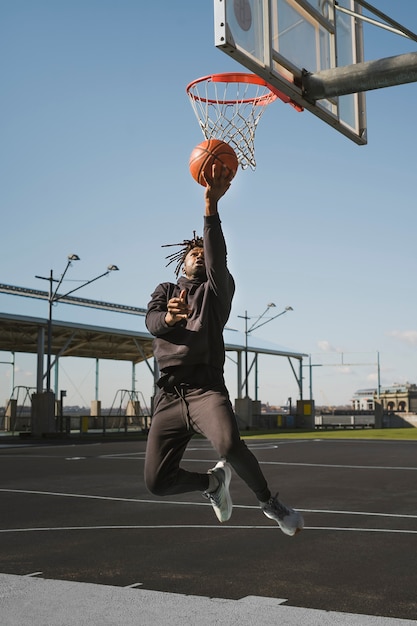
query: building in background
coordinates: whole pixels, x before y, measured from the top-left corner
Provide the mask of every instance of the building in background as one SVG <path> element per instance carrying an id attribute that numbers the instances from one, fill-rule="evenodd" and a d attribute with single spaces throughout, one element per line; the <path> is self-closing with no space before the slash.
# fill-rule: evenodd
<path id="1" fill-rule="evenodd" d="M 377 391 L 375 387 L 371 389 L 361 389 L 356 391 L 352 399 L 352 406 L 353 410 L 358 411 L 373 411 L 375 406 L 375 398 Z"/>
<path id="2" fill-rule="evenodd" d="M 381 387 L 379 401 L 384 412 L 394 412 L 417 413 L 417 385 L 406 382 L 405 384 L 394 384 L 388 387 Z M 377 388 L 361 389 L 356 391 L 352 399 L 352 406 L 353 410 L 361 411 L 368 410 L 374 410 L 377 397 Z"/>

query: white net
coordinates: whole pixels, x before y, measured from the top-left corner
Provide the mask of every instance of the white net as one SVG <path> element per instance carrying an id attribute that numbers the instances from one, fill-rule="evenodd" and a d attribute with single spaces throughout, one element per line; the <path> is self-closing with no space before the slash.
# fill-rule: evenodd
<path id="1" fill-rule="evenodd" d="M 277 98 L 266 83 L 256 75 L 244 74 L 218 74 L 196 80 L 187 87 L 187 93 L 203 134 L 206 139 L 216 138 L 224 141 L 230 145 L 235 151 L 242 169 L 250 167 L 254 170 L 256 166 L 254 143 L 256 129 L 260 119 L 267 105 Z"/>

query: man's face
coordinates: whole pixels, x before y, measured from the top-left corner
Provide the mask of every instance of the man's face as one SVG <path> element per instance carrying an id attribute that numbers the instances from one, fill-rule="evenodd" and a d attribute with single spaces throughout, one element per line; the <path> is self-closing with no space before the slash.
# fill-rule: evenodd
<path id="1" fill-rule="evenodd" d="M 187 254 L 184 260 L 184 265 L 183 270 L 185 275 L 188 279 L 199 278 L 205 278 L 206 274 L 205 270 L 204 249 L 200 247 L 193 247 Z"/>

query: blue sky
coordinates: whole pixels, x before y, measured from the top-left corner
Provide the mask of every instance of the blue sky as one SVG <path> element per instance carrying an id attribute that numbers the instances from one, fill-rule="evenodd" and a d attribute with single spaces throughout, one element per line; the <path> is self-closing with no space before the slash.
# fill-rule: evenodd
<path id="1" fill-rule="evenodd" d="M 203 188 L 194 182 L 188 171 L 189 153 L 203 138 L 184 89 L 192 79 L 215 72 L 244 71 L 242 67 L 214 46 L 213 1 L 143 2 L 136 0 L 0 0 L 0 64 L 2 80 L 0 151 L 2 233 L 0 282 L 45 290 L 48 285 L 34 276 L 60 275 L 71 252 L 82 258 L 69 269 L 64 287 L 67 291 L 104 271 L 110 262 L 121 269 L 78 292 L 82 297 L 145 307 L 157 282 L 174 278 L 171 268 L 166 269 L 164 244 L 179 241 L 202 229 Z M 277 305 L 272 314 L 290 305 L 294 310 L 255 331 L 253 336 L 312 355 L 314 391 L 317 404 L 347 404 L 357 389 L 376 385 L 376 357 L 380 354 L 382 385 L 417 380 L 416 263 L 415 245 L 416 229 L 415 195 L 416 177 L 415 138 L 416 83 L 367 93 L 368 145 L 359 147 L 310 114 L 300 113 L 277 101 L 266 110 L 255 135 L 257 171 L 239 171 L 220 209 L 229 252 L 229 264 L 238 286 L 228 326 L 243 331 L 245 310 L 254 321 L 271 301 Z M 259 398 L 266 403 L 283 404 L 298 393 L 287 361 L 264 357 L 260 361 Z M 94 397 L 94 362 L 61 359 L 59 387 L 67 390 L 67 404 L 89 404 Z M 365 59 L 370 60 L 417 50 L 415 43 L 372 26 L 365 26 Z M 54 318 L 141 329 L 142 319 L 59 304 L 54 310 Z M 100 397 L 105 405 L 111 404 L 118 389 L 131 388 L 130 364 L 100 363 Z M 377 7 L 413 31 L 417 31 L 417 4 L 408 0 L 374 0 Z M 0 311 L 47 317 L 46 302 L 0 294 Z M 17 354 L 15 385 L 35 386 L 35 358 Z M 137 368 L 137 387 L 149 402 L 151 382 L 146 368 Z M 0 363 L 0 400 L 9 396 L 11 367 Z M 226 372 L 232 398 L 236 397 L 233 363 L 228 362 Z M 10 361 L 9 353 L 0 353 L 0 361 Z"/>

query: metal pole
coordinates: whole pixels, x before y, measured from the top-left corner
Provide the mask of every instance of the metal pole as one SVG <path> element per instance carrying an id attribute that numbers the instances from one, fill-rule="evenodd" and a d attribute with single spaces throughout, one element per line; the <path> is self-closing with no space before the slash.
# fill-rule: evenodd
<path id="1" fill-rule="evenodd" d="M 11 397 L 13 397 L 14 390 L 15 384 L 15 352 L 12 352 L 12 372 L 11 391 Z"/>
<path id="2" fill-rule="evenodd" d="M 51 362 L 52 340 L 52 317 L 53 295 L 53 271 L 51 268 L 50 272 L 49 283 L 49 313 L 48 317 L 47 338 L 47 362 L 46 385 L 46 390 L 50 392 L 51 384 Z"/>
<path id="3" fill-rule="evenodd" d="M 247 311 L 245 311 L 245 397 L 247 398 L 249 397 L 248 384 L 248 331 L 248 324 L 247 326 L 248 318 Z"/>
<path id="4" fill-rule="evenodd" d="M 361 21 L 365 21 L 383 29 L 389 30 L 395 34 L 397 34 L 409 38 L 414 41 L 417 41 L 417 35 L 369 3 L 365 0 L 355 0 L 359 5 L 386 22 L 386 24 L 377 21 L 367 17 L 360 13 L 355 12 L 340 6 L 338 2 L 335 2 L 335 9 L 352 16 Z"/>
<path id="5" fill-rule="evenodd" d="M 45 331 L 44 327 L 39 327 L 38 333 L 37 352 L 37 392 L 38 394 L 42 393 L 43 389 L 44 369 L 44 355 L 45 335 Z"/>
<path id="6" fill-rule="evenodd" d="M 240 351 L 238 351 L 237 354 L 237 385 L 238 399 L 242 399 L 242 356 Z"/>
<path id="7" fill-rule="evenodd" d="M 1 364 L 4 364 L 11 365 L 13 369 L 12 368 L 11 385 L 11 390 L 10 399 L 13 399 L 14 390 L 15 372 L 15 353 L 11 351 L 11 356 L 12 360 L 10 362 L 8 361 L 0 361 Z"/>
<path id="8" fill-rule="evenodd" d="M 100 359 L 96 358 L 95 363 L 95 400 L 98 401 L 99 399 L 99 360 Z"/>
<path id="9" fill-rule="evenodd" d="M 325 70 L 315 73 L 304 73 L 302 77 L 302 85 L 304 96 L 308 102 L 313 102 L 324 99 L 349 94 L 356 93 L 409 83 L 417 81 L 417 51 L 396 56 Z"/>
<path id="10" fill-rule="evenodd" d="M 134 361 L 132 361 L 132 377 L 131 388 L 133 393 L 135 394 L 136 390 L 136 378 L 135 380 L 136 372 L 136 365 Z"/>
<path id="11" fill-rule="evenodd" d="M 59 385 L 59 356 L 57 356 L 54 361 L 53 363 L 54 371 L 54 391 L 56 399 L 58 397 Z"/>
<path id="12" fill-rule="evenodd" d="M 248 380 L 249 376 L 248 357 L 248 336 L 251 332 L 272 321 L 289 311 L 293 310 L 292 306 L 288 306 L 282 311 L 276 315 L 260 323 L 259 322 L 270 308 L 277 306 L 271 302 L 267 307 L 267 308 L 248 329 L 248 320 L 250 319 L 246 310 L 244 316 L 238 316 L 239 318 L 243 318 L 245 321 L 245 389 L 245 397 L 249 397 L 249 391 Z M 255 360 L 255 399 L 257 399 L 258 393 L 258 373 L 257 368 L 258 364 L 256 355 Z M 239 393 L 241 388 L 239 384 Z"/>
<path id="13" fill-rule="evenodd" d="M 246 310 L 244 316 L 237 316 L 244 319 L 245 321 L 245 331 L 244 329 L 245 337 L 245 397 L 249 397 L 248 386 L 248 374 L 249 376 L 248 367 L 248 335 L 250 331 L 249 329 L 248 331 L 248 315 Z"/>
<path id="14" fill-rule="evenodd" d="M 34 276 L 37 278 L 49 281 L 49 294 L 48 292 L 49 310 L 47 327 L 48 335 L 47 364 L 46 379 L 46 390 L 51 392 L 51 365 L 52 343 L 52 311 L 53 303 L 64 299 L 71 294 L 107 275 L 112 271 L 117 271 L 119 268 L 115 265 L 109 265 L 107 271 L 75 288 L 63 295 L 57 293 L 59 288 L 62 283 L 67 271 L 70 266 L 72 261 L 76 260 L 80 260 L 78 256 L 73 254 L 68 257 L 68 261 L 65 269 L 59 280 L 53 278 L 53 270 L 51 268 L 49 278 L 41 276 Z M 53 285 L 54 281 L 58 283 L 54 292 Z"/>

